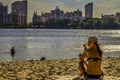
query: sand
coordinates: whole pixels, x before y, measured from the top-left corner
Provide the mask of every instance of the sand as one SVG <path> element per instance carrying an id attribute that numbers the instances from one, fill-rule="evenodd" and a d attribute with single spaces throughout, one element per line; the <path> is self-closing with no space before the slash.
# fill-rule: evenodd
<path id="1" fill-rule="evenodd" d="M 20 61 L 10 62 L 0 62 L 0 80 L 71 80 L 76 77 L 79 76 L 78 63 L 79 59 L 66 59 L 64 60 L 46 60 L 42 61 L 38 60 Z M 104 74 L 104 80 L 120 80 L 120 58 L 104 58 L 102 62 L 102 66 Z"/>

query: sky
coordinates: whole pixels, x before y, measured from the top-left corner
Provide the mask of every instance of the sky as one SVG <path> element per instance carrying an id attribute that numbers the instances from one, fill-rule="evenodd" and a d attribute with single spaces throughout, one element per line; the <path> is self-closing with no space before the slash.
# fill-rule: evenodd
<path id="1" fill-rule="evenodd" d="M 120 12 L 120 0 L 28 0 L 28 22 L 31 22 L 32 20 L 32 18 L 34 11 L 37 11 L 40 16 L 41 14 L 41 12 L 50 12 L 50 11 L 55 9 L 56 6 L 60 6 L 58 7 L 65 12 L 70 11 L 68 12 L 73 11 L 74 11 L 78 9 L 82 11 L 84 17 L 85 8 L 85 4 L 92 2 L 93 2 L 94 9 L 93 16 L 94 14 L 94 18 L 100 18 L 102 14 L 116 14 L 116 12 Z M 8 5 L 8 11 L 10 14 L 11 10 L 11 4 L 15 1 L 19 1 L 17 0 L 0 0 L 3 4 L 4 5 Z"/>

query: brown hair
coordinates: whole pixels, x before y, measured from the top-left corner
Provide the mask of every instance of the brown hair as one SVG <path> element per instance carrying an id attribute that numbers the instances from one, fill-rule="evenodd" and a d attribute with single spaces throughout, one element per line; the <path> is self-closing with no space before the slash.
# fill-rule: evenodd
<path id="1" fill-rule="evenodd" d="M 99 56 L 102 56 L 103 51 L 101 49 L 98 43 L 99 42 L 94 42 L 95 46 L 96 45 L 98 53 L 99 53 Z"/>

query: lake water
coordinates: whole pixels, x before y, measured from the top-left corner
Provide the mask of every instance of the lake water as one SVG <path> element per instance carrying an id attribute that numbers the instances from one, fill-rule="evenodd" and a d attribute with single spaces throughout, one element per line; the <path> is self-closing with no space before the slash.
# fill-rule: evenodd
<path id="1" fill-rule="evenodd" d="M 28 60 L 35 59 L 40 60 L 40 58 L 44 56 L 47 59 L 60 59 L 77 58 L 78 56 L 78 54 L 83 52 L 83 44 L 87 42 L 88 37 L 93 36 L 94 36 L 98 37 L 99 41 L 104 52 L 104 57 L 120 57 L 120 30 L 85 30 L 61 29 L 0 29 L 0 61 L 4 61 L 23 60 Z M 10 50 L 13 45 L 15 48 L 16 53 L 14 59 L 12 58 L 10 54 Z"/>

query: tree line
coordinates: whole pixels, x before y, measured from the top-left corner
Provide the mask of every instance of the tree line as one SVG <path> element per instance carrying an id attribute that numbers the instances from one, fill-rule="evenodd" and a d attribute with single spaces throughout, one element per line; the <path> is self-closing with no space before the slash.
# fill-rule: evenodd
<path id="1" fill-rule="evenodd" d="M 120 19 L 116 19 L 112 18 L 107 19 L 93 18 L 92 19 L 88 18 L 88 19 L 76 21 L 68 19 L 61 20 L 57 19 L 59 20 L 53 19 L 51 19 L 45 22 L 42 22 L 42 21 L 38 23 L 32 25 L 36 25 L 40 28 L 44 28 L 57 29 L 120 29 Z"/>
<path id="2" fill-rule="evenodd" d="M 40 21 L 33 24 L 34 23 L 30 23 L 26 25 L 9 24 L 5 25 L 0 25 L 0 28 L 34 28 L 49 29 L 120 29 L 120 19 L 110 18 L 105 19 L 95 18 L 86 18 L 88 19 L 80 20 L 76 21 L 68 19 L 60 19 L 62 20 L 58 19 L 52 19 L 45 21 L 47 22 Z"/>

